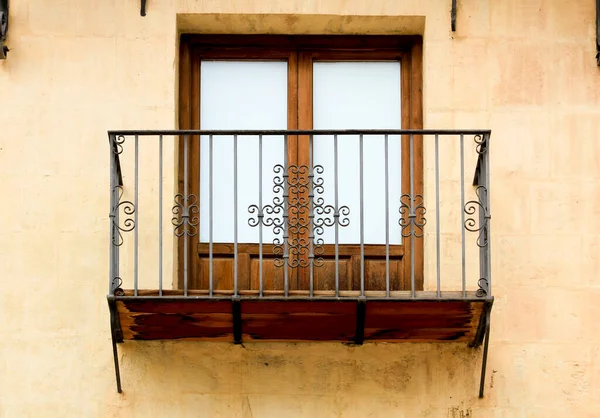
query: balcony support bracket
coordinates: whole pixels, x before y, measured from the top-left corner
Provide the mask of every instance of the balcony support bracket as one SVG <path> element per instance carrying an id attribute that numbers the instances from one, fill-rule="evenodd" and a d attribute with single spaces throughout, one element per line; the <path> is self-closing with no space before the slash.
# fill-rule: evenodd
<path id="1" fill-rule="evenodd" d="M 485 337 L 483 349 L 483 354 L 481 374 L 480 383 L 479 394 L 479 398 L 483 398 L 484 396 L 485 379 L 487 362 L 489 341 L 490 328 L 490 324 L 491 320 L 489 310 L 485 314 L 485 319 L 486 323 L 485 328 Z"/>
<path id="2" fill-rule="evenodd" d="M 6 59 L 9 49 L 4 43 L 6 39 L 8 31 L 9 9 L 8 0 L 0 0 L 0 60 Z"/>
<path id="3" fill-rule="evenodd" d="M 358 299 L 357 303 L 356 324 L 355 341 L 353 342 L 357 345 L 362 345 L 364 341 L 364 333 L 366 314 L 366 297 L 363 296 Z"/>
<path id="4" fill-rule="evenodd" d="M 233 332 L 234 344 L 242 344 L 242 329 L 241 306 L 241 298 L 238 296 L 232 296 L 232 305 L 233 327 Z"/>
<path id="5" fill-rule="evenodd" d="M 456 30 L 457 7 L 457 0 L 452 0 L 451 11 L 451 28 L 452 32 L 455 32 Z"/>
<path id="6" fill-rule="evenodd" d="M 477 348 L 483 343 L 483 354 L 479 393 L 479 398 L 483 398 L 484 394 L 485 381 L 487 361 L 488 354 L 489 340 L 491 317 L 491 312 L 493 301 L 493 297 L 484 303 L 482 315 L 479 324 L 477 332 L 473 341 L 469 346 Z"/>
<path id="7" fill-rule="evenodd" d="M 119 362 L 118 352 L 117 347 L 117 343 L 123 343 L 123 335 L 121 327 L 117 308 L 115 299 L 109 296 L 108 302 L 110 313 L 111 335 L 113 355 L 114 364 L 117 389 L 117 393 L 122 393 Z"/>

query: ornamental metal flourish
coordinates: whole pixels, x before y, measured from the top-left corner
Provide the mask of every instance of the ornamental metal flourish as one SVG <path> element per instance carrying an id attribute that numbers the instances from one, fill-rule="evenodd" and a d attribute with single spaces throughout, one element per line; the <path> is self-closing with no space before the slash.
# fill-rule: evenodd
<path id="1" fill-rule="evenodd" d="M 186 197 L 180 193 L 175 195 L 174 200 L 175 204 L 172 209 L 173 216 L 172 221 L 174 228 L 174 234 L 178 237 L 185 235 L 192 237 L 198 233 L 199 215 L 199 210 L 198 199 L 196 195 L 190 194 Z"/>
<path id="2" fill-rule="evenodd" d="M 123 282 L 121 278 L 117 276 L 113 278 L 112 283 L 112 289 L 113 295 L 118 296 L 124 296 L 125 294 L 124 290 L 122 288 L 122 284 Z"/>
<path id="3" fill-rule="evenodd" d="M 119 135 L 114 138 L 114 150 L 113 148 L 114 153 L 118 155 L 122 154 L 123 150 L 123 145 L 125 141 L 125 136 L 123 135 Z"/>
<path id="4" fill-rule="evenodd" d="M 424 199 L 422 195 L 418 194 L 417 195 L 403 194 L 400 198 L 400 205 L 399 212 L 401 216 L 398 222 L 401 227 L 401 235 L 406 238 L 414 235 L 417 238 L 422 238 L 423 236 L 424 227 L 427 221 L 425 217 L 426 211 L 424 204 Z"/>
<path id="5" fill-rule="evenodd" d="M 131 232 L 135 227 L 135 220 L 130 216 L 134 215 L 136 209 L 134 203 L 128 200 L 122 200 L 124 191 L 122 186 L 116 186 L 113 190 L 116 194 L 116 200 L 109 216 L 111 220 L 113 228 L 112 239 L 112 244 L 116 246 L 121 246 L 124 241 L 122 233 Z M 120 212 L 124 212 L 125 218 L 121 225 L 120 218 Z"/>
<path id="6" fill-rule="evenodd" d="M 482 278 L 478 280 L 478 288 L 476 292 L 476 296 L 479 297 L 486 297 L 489 291 L 489 283 L 487 279 L 486 278 Z"/>
<path id="7" fill-rule="evenodd" d="M 481 248 L 488 246 L 488 222 L 490 218 L 488 210 L 485 203 L 486 202 L 487 190 L 485 186 L 478 186 L 475 191 L 478 199 L 476 200 L 471 200 L 465 203 L 464 210 L 465 214 L 471 216 L 465 220 L 464 225 L 465 229 L 471 232 L 478 232 L 477 245 Z M 479 217 L 482 221 L 478 223 L 473 216 L 477 213 L 478 211 L 480 215 Z"/>
<path id="8" fill-rule="evenodd" d="M 324 180 L 321 176 L 324 172 L 324 168 L 320 165 L 315 165 L 311 171 L 308 165 L 289 165 L 287 172 L 283 165 L 278 164 L 273 167 L 273 191 L 275 195 L 271 203 L 262 206 L 256 205 L 250 205 L 248 209 L 250 216 L 248 223 L 251 227 L 264 226 L 271 228 L 275 236 L 273 242 L 274 265 L 278 267 L 288 266 L 292 268 L 300 267 L 304 268 L 313 265 L 318 267 L 323 265 L 324 261 L 322 257 L 324 241 L 322 237 L 325 228 L 334 226 L 347 227 L 350 223 L 349 219 L 350 209 L 346 206 L 337 207 L 326 203 L 324 197 Z"/>
<path id="9" fill-rule="evenodd" d="M 487 146 L 486 139 L 483 135 L 475 135 L 474 137 L 474 141 L 476 145 L 476 152 L 480 155 L 484 154 L 487 150 Z"/>

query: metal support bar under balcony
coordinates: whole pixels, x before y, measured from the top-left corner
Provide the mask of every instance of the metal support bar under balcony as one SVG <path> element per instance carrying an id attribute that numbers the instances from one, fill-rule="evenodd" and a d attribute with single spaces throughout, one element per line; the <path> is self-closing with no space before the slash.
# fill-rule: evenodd
<path id="1" fill-rule="evenodd" d="M 452 0 L 451 7 L 451 28 L 452 32 L 455 32 L 456 30 L 457 9 L 457 0 Z"/>
<path id="2" fill-rule="evenodd" d="M 9 51 L 8 47 L 4 43 L 6 39 L 8 33 L 9 23 L 9 4 L 8 0 L 0 0 L 0 60 L 6 59 Z"/>

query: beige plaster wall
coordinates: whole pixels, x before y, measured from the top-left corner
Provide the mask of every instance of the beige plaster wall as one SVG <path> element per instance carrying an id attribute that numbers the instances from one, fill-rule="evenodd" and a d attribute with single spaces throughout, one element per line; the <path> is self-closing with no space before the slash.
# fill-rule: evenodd
<path id="1" fill-rule="evenodd" d="M 600 416 L 600 340 L 595 319 L 600 316 L 600 140 L 600 73 L 594 59 L 595 6 L 593 1 L 523 0 L 459 0 L 457 32 L 450 33 L 449 0 L 311 0 L 148 0 L 148 16 L 139 17 L 139 0 L 78 1 L 12 0 L 8 59 L 0 62 L 0 310 L 0 417 L 75 416 L 239 416 L 572 417 Z M 107 128 L 174 128 L 176 109 L 176 52 L 178 30 L 245 33 L 424 33 L 425 126 L 429 128 L 490 128 L 493 132 L 492 169 L 494 312 L 485 399 L 476 398 L 481 352 L 458 345 L 384 344 L 349 347 L 337 344 L 249 344 L 242 346 L 188 342 L 125 343 L 120 347 L 124 394 L 116 394 L 106 305 L 108 181 Z"/>

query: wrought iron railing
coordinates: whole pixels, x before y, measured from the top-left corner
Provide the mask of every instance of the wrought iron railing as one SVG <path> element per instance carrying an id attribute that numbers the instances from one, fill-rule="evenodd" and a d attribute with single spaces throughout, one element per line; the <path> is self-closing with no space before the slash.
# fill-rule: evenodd
<path id="1" fill-rule="evenodd" d="M 289 131 L 110 131 L 110 197 L 109 294 L 118 296 L 245 297 L 281 297 L 482 298 L 491 296 L 489 130 L 391 130 Z M 472 188 L 464 175 L 475 172 Z M 229 288 L 222 288 L 224 275 L 231 279 Z"/>

